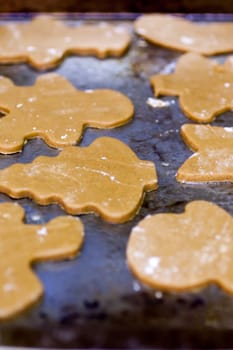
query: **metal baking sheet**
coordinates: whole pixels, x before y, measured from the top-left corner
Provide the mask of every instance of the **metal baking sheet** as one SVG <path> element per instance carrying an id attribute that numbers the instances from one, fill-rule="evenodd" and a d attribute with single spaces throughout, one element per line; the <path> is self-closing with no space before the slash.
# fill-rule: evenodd
<path id="1" fill-rule="evenodd" d="M 233 215 L 233 185 L 229 183 L 196 185 L 184 185 L 176 182 L 175 175 L 178 168 L 192 153 L 183 142 L 179 134 L 181 124 L 190 122 L 181 112 L 177 98 L 171 97 L 163 97 L 163 101 L 170 101 L 169 106 L 162 108 L 153 108 L 147 105 L 146 100 L 153 95 L 148 79 L 152 74 L 171 71 L 180 53 L 154 46 L 133 34 L 133 42 L 127 53 L 121 58 L 111 58 L 102 60 L 92 57 L 69 56 L 54 71 L 69 79 L 76 87 L 82 89 L 111 88 L 121 91 L 131 98 L 135 106 L 135 115 L 133 120 L 125 126 L 110 130 L 86 129 L 80 146 L 89 145 L 95 138 L 106 135 L 118 138 L 130 146 L 140 158 L 150 160 L 156 164 L 159 180 L 159 189 L 147 194 L 141 209 L 135 219 L 124 224 L 116 225 L 108 224 L 93 214 L 80 216 L 85 227 L 86 239 L 81 255 L 72 261 L 43 263 L 35 264 L 33 268 L 43 283 L 45 291 L 44 296 L 38 303 L 19 316 L 0 325 L 0 345 L 16 346 L 70 348 L 78 347 L 113 348 L 197 347 L 229 347 L 233 345 L 233 297 L 228 295 L 214 285 L 189 293 L 164 293 L 159 290 L 152 290 L 142 285 L 134 279 L 127 266 L 125 256 L 126 245 L 132 227 L 147 215 L 163 212 L 181 212 L 189 201 L 199 199 L 213 201 Z M 48 147 L 41 139 L 34 139 L 25 144 L 23 152 L 12 155 L 0 155 L 0 169 L 16 162 L 28 162 L 40 155 L 55 156 L 60 151 Z M 58 205 L 40 206 L 28 199 L 16 200 L 26 209 L 26 223 L 44 223 L 59 215 L 64 215 L 64 211 Z M 42 72 L 38 72 L 26 64 L 0 65 L 0 74 L 9 77 L 18 85 L 31 85 Z M 132 31 L 132 21 L 136 15 L 73 15 L 59 15 L 73 26 L 85 20 L 89 22 L 106 20 L 116 23 L 121 23 Z M 215 20 L 222 21 L 233 21 L 233 15 L 188 15 L 190 19 L 205 21 Z M 233 126 L 233 112 L 227 112 L 216 118 L 212 125 Z M 30 15 L 20 15 L 0 16 L 1 22 L 30 20 Z M 0 202 L 13 201 L 8 196 L 0 194 Z M 227 56 L 219 56 L 221 62 Z"/>

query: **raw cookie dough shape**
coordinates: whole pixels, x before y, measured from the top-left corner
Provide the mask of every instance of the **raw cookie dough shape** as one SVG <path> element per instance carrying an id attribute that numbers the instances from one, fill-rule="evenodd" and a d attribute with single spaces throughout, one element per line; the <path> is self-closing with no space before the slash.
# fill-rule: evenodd
<path id="1" fill-rule="evenodd" d="M 186 144 L 195 152 L 178 170 L 176 177 L 177 180 L 181 182 L 224 181 L 229 181 L 233 182 L 233 127 L 218 127 L 207 125 L 184 124 L 181 129 L 181 134 Z"/>
<path id="2" fill-rule="evenodd" d="M 209 55 L 231 52 L 233 51 L 233 23 L 222 23 L 218 22 L 208 23 L 196 23 L 189 21 L 186 19 L 165 15 L 155 15 L 144 15 L 135 21 L 135 29 L 137 33 L 152 43 L 173 49 L 187 52 L 195 52 L 200 54 Z"/>
<path id="3" fill-rule="evenodd" d="M 211 121 L 219 114 L 227 110 L 231 110 L 233 106 L 233 57 L 231 57 L 226 61 L 224 65 L 220 65 L 215 61 L 198 55 L 193 53 L 188 53 L 180 57 L 177 63 L 175 71 L 173 74 L 165 75 L 155 75 L 151 77 L 151 83 L 154 89 L 156 95 L 174 95 L 180 97 L 180 106 L 187 117 L 195 121 L 202 123 L 206 123 Z"/>
<path id="4" fill-rule="evenodd" d="M 62 147 L 75 144 L 81 137 L 84 128 L 89 126 L 97 128 L 110 128 L 119 126 L 129 121 L 133 115 L 134 109 L 132 102 L 125 96 L 119 92 L 112 90 L 103 89 L 82 91 L 78 90 L 73 86 L 64 78 L 56 74 L 47 74 L 39 77 L 34 86 L 16 86 L 8 79 L 4 77 L 0 78 L 0 110 L 6 111 L 6 115 L 0 119 L 0 152 L 7 154 L 16 152 L 21 150 L 25 141 L 30 138 L 39 137 L 43 138 L 48 145 L 54 147 Z"/>
<path id="5" fill-rule="evenodd" d="M 18 204 L 6 203 L 0 203 L 0 239 L 1 243 L 0 282 L 0 319 L 4 319 L 10 317 L 23 310 L 39 299 L 43 292 L 43 287 L 34 273 L 31 269 L 31 262 L 73 257 L 82 246 L 83 238 L 83 227 L 80 221 L 76 218 L 65 216 L 58 217 L 43 225 L 28 225 L 23 223 L 24 211 Z"/>
<path id="6" fill-rule="evenodd" d="M 118 223 L 126 221 L 132 218 L 138 210 L 143 199 L 144 191 L 149 191 L 157 188 L 157 179 L 155 167 L 153 163 L 148 161 L 140 160 L 127 145 L 114 138 L 103 137 L 96 139 L 89 147 L 67 147 L 56 157 L 49 157 L 41 156 L 37 158 L 30 164 L 15 164 L 0 171 L 0 191 L 5 193 L 14 198 L 28 197 L 32 198 L 38 203 L 44 205 L 56 202 L 62 205 L 65 211 L 71 214 L 79 214 L 93 212 L 100 214 L 107 221 Z"/>
<path id="7" fill-rule="evenodd" d="M 46 16 L 39 16 L 26 23 L 20 23 L 8 24 L 0 26 L 0 40 L 1 44 L 0 59 L 0 63 L 28 62 L 38 69 L 45 69 L 50 68 L 58 64 L 58 63 L 66 53 L 85 55 L 94 55 L 100 58 L 104 58 L 108 56 L 121 56 L 129 46 L 131 38 L 128 32 L 125 28 L 104 23 L 100 25 L 82 25 L 78 27 L 70 27 L 63 24 L 62 22 Z"/>
<path id="8" fill-rule="evenodd" d="M 185 291 L 193 288 L 202 287 L 210 283 L 216 283 L 228 292 L 233 294 L 233 218 L 223 209 L 212 203 L 204 201 L 193 201 L 186 206 L 186 211 L 181 214 L 159 214 L 147 217 L 143 220 L 132 230 L 127 247 L 127 260 L 130 268 L 136 277 L 144 283 L 152 287 L 170 291 Z"/>

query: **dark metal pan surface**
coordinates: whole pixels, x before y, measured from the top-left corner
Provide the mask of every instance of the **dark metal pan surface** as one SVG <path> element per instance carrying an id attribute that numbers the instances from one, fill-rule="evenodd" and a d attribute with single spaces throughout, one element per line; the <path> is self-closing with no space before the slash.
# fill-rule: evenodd
<path id="1" fill-rule="evenodd" d="M 130 97 L 135 105 L 135 117 L 129 124 L 112 130 L 101 130 L 89 129 L 85 132 L 80 146 L 89 145 L 95 138 L 106 135 L 118 138 L 128 144 L 140 158 L 150 160 L 156 164 L 159 180 L 159 189 L 146 195 L 142 208 L 134 220 L 120 225 L 106 223 L 94 214 L 84 215 L 80 217 L 85 227 L 86 237 L 81 255 L 72 261 L 43 263 L 34 265 L 34 269 L 44 285 L 44 297 L 36 305 L 12 320 L 2 323 L 0 327 L 0 344 L 14 346 L 75 348 L 80 347 L 127 348 L 178 347 L 233 347 L 233 297 L 228 295 L 214 285 L 191 293 L 177 294 L 151 290 L 136 281 L 128 269 L 125 257 L 126 244 L 132 227 L 147 215 L 163 212 L 181 212 L 189 201 L 200 199 L 213 201 L 233 215 L 233 185 L 229 183 L 196 185 L 183 185 L 175 181 L 175 174 L 178 168 L 192 153 L 183 142 L 179 133 L 181 125 L 190 122 L 181 111 L 177 98 L 163 96 L 162 100 L 170 101 L 169 106 L 162 108 L 151 108 L 146 102 L 148 97 L 154 97 L 148 79 L 154 73 L 171 71 L 180 53 L 150 45 L 132 33 L 133 41 L 129 51 L 121 58 L 111 58 L 102 60 L 92 57 L 67 57 L 54 71 L 69 79 L 78 89 L 110 88 L 118 90 Z M 21 153 L 13 155 L 0 155 L 0 169 L 16 162 L 29 162 L 39 155 L 55 156 L 60 151 L 48 147 L 40 138 L 28 141 Z M 28 199 L 17 200 L 26 210 L 26 223 L 43 223 L 59 215 L 64 215 L 64 211 L 57 205 L 40 206 Z M 18 85 L 30 85 L 40 75 L 45 73 L 34 70 L 25 64 L 0 65 L 0 74 L 9 77 Z M 134 15 L 73 15 L 60 16 L 73 26 L 83 21 L 107 20 L 113 22 L 121 23 L 132 31 L 132 20 Z M 233 21 L 233 15 L 188 15 L 190 19 L 206 21 Z M 226 112 L 217 118 L 212 124 L 222 126 L 233 126 L 233 112 Z M 17 15 L 0 16 L 2 21 L 13 20 L 30 20 L 30 16 Z M 8 196 L 0 194 L 0 202 L 13 201 Z M 219 61 L 223 60 L 226 56 L 218 56 Z"/>

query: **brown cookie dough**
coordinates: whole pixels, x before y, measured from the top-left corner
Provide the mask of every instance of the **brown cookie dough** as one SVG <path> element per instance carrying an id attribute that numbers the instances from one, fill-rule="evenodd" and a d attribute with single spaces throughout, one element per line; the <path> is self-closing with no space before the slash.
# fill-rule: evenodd
<path id="1" fill-rule="evenodd" d="M 170 291 L 184 291 L 198 287 L 202 287 L 210 283 L 215 283 L 233 295 L 233 220 L 231 216 L 221 208 L 214 204 L 204 201 L 195 201 L 188 204 L 184 213 L 180 214 L 159 214 L 147 217 L 138 224 L 132 231 L 127 248 L 127 260 L 130 268 L 137 278 L 142 282 L 152 287 Z"/>
<path id="2" fill-rule="evenodd" d="M 35 274 L 31 269 L 31 264 L 36 261 L 40 261 L 73 257 L 82 246 L 83 238 L 83 227 L 81 223 L 78 219 L 66 216 L 58 217 L 43 225 L 28 225 L 23 223 L 24 212 L 23 208 L 16 204 L 8 203 L 0 203 L 0 235 L 1 247 L 0 278 L 0 320 L 10 317 L 23 310 L 40 298 L 43 292 L 43 288 Z"/>
<path id="3" fill-rule="evenodd" d="M 181 182 L 220 181 L 229 181 L 233 182 L 233 127 L 218 127 L 207 125 L 199 125 L 187 124 L 182 126 L 181 131 L 181 135 L 188 146 L 195 152 L 178 170 L 176 177 L 177 180 Z"/>
<path id="4" fill-rule="evenodd" d="M 35 67 L 39 69 L 46 69 L 55 66 L 61 59 L 67 53 L 86 55 L 94 55 L 100 58 L 108 56 L 119 56 L 123 54 L 129 45 L 130 41 L 130 36 L 127 30 L 121 26 L 115 26 L 104 23 L 97 25 L 84 25 L 77 27 L 73 27 L 65 26 L 62 22 L 46 16 L 38 16 L 29 22 L 21 23 L 8 24 L 0 26 L 0 40 L 1 44 L 0 59 L 0 63 L 28 62 Z"/>
<path id="5" fill-rule="evenodd" d="M 206 55 L 211 55 L 230 52 L 233 52 L 233 23 L 229 22 L 219 23 L 221 22 L 209 23 L 195 23 L 183 18 L 165 15 L 149 14 L 151 15 L 144 15 L 138 18 L 135 23 L 135 29 L 137 33 L 152 43 L 173 49 L 188 52 L 194 52 Z"/>
<path id="6" fill-rule="evenodd" d="M 193 53 L 189 53 L 180 57 L 177 63 L 175 71 L 173 74 L 165 75 L 156 75 L 151 77 L 151 83 L 154 89 L 156 95 L 174 95 L 180 97 L 180 106 L 187 117 L 195 121 L 202 123 L 206 123 L 211 121 L 219 114 L 227 110 L 233 109 L 233 61 L 231 56 L 224 65 L 220 65 L 215 61 L 198 55 Z"/>
<path id="7" fill-rule="evenodd" d="M 118 140 L 113 138 L 104 137 L 96 139 L 89 147 L 67 147 L 56 157 L 39 157 L 30 164 L 15 164 L 7 168 L 0 171 L 0 191 L 5 193 L 14 198 L 19 198 L 27 196 L 34 199 L 38 203 L 44 205 L 56 202 L 62 205 L 65 211 L 71 214 L 77 214 L 95 212 L 101 215 L 105 220 L 118 223 L 126 221 L 132 218 L 137 212 L 143 199 L 144 191 L 149 191 L 157 188 L 157 178 L 154 163 L 138 159 L 131 149 L 123 143 Z"/>
<path id="8" fill-rule="evenodd" d="M 30 138 L 39 137 L 43 138 L 48 145 L 54 147 L 62 147 L 75 144 L 80 140 L 84 128 L 89 126 L 97 128 L 110 128 L 119 126 L 129 121 L 133 115 L 134 109 L 132 102 L 125 96 L 119 92 L 112 90 L 92 90 L 82 91 L 78 90 L 73 86 L 64 78 L 56 74 L 47 74 L 39 77 L 34 86 L 16 86 L 7 78 L 0 78 L 0 110 L 5 111 L 6 115 L 0 119 L 0 152 L 7 154 L 16 152 L 21 150 L 25 141 Z"/>

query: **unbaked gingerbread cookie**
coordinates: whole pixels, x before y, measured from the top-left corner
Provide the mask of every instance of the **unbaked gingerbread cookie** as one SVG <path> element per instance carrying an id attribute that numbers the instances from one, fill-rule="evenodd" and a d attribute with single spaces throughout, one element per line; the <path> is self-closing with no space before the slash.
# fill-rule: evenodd
<path id="1" fill-rule="evenodd" d="M 216 283 L 228 292 L 233 294 L 233 218 L 225 210 L 212 203 L 204 201 L 195 201 L 188 204 L 184 213 L 178 214 L 170 213 L 153 215 L 147 217 L 143 220 L 132 230 L 127 247 L 127 259 L 129 267 L 136 277 L 142 282 L 154 288 L 171 291 L 185 291 L 204 286 L 210 283 Z"/>
<path id="2" fill-rule="evenodd" d="M 67 216 L 61 216 L 52 220 L 47 224 L 39 225 L 23 224 L 24 212 L 22 207 L 15 203 L 0 203 L 0 235 L 1 249 L 0 272 L 0 320 L 11 317 L 23 310 L 39 299 L 43 292 L 43 287 L 34 273 L 31 268 L 31 264 L 37 261 L 54 260 L 73 257 L 81 248 L 84 234 L 82 224 L 78 219 Z"/>
<path id="3" fill-rule="evenodd" d="M 81 91 L 76 89 L 72 84 L 63 77 L 56 74 L 47 74 L 39 77 L 33 86 L 15 86 L 9 78 L 0 77 L 0 110 L 4 112 L 5 116 L 0 119 L 0 152 L 7 154 L 20 151 L 28 138 L 41 137 L 49 146 L 57 148 L 75 144 L 80 140 L 83 131 L 87 126 L 98 128 L 110 128 L 119 126 L 129 121 L 133 115 L 134 107 L 132 103 L 126 96 L 119 92 L 112 90 L 105 89 Z"/>
<path id="4" fill-rule="evenodd" d="M 181 135 L 188 146 L 195 152 L 178 170 L 176 177 L 178 181 L 183 182 L 229 181 L 233 182 L 233 127 L 219 127 L 208 125 L 199 125 L 187 124 L 182 126 L 181 131 Z"/>
<path id="5" fill-rule="evenodd" d="M 157 178 L 155 166 L 152 162 L 140 160 L 130 148 L 119 140 L 113 138 L 103 137 L 95 140 L 92 144 L 87 147 L 66 147 L 57 157 L 49 157 L 41 156 L 37 158 L 30 164 L 15 164 L 0 171 L 0 191 L 5 193 L 14 198 L 28 197 L 32 198 L 38 203 L 44 205 L 52 203 L 58 203 L 62 205 L 65 211 L 71 214 L 77 214 L 95 212 L 101 215 L 105 220 L 117 223 L 126 221 L 132 218 L 137 212 L 143 200 L 144 192 L 157 188 Z"/>
<path id="6" fill-rule="evenodd" d="M 174 73 L 166 75 L 159 74 L 152 76 L 151 83 L 154 89 L 156 95 L 170 95 L 179 96 L 180 105 L 186 116 L 195 121 L 202 123 L 206 123 L 211 121 L 219 114 L 227 110 L 233 109 L 233 57 L 230 57 L 222 66 L 215 61 L 193 53 L 189 53 L 179 57 Z"/>
<path id="7" fill-rule="evenodd" d="M 0 44 L 1 42 L 0 59 L 1 63 L 29 62 L 33 66 L 39 69 L 46 69 L 55 66 L 62 59 L 65 54 L 94 55 L 100 58 L 108 56 L 119 56 L 123 54 L 128 47 L 130 42 L 130 36 L 127 30 L 121 26 L 114 26 L 110 24 L 103 23 L 96 25 L 83 25 L 76 27 L 72 27 L 65 25 L 60 21 L 48 16 L 39 16 L 28 22 L 6 24 L 0 26 Z"/>
<path id="8" fill-rule="evenodd" d="M 233 52 L 233 22 L 199 23 L 195 23 L 183 18 L 159 14 L 150 14 L 148 15 L 144 15 L 138 18 L 135 23 L 135 29 L 137 33 L 152 43 L 173 49 L 188 52 L 194 52 L 206 55 L 211 55 L 230 52 Z"/>

